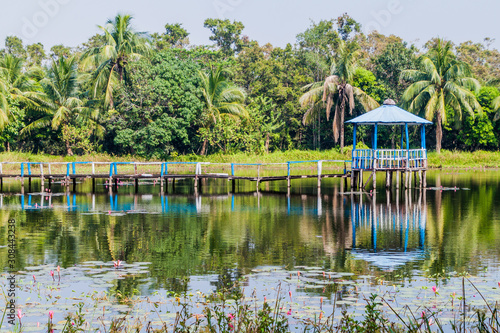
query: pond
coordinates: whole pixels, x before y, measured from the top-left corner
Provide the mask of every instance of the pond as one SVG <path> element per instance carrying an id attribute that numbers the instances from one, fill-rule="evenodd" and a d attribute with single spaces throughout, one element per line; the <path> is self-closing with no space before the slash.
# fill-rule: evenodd
<path id="1" fill-rule="evenodd" d="M 338 179 L 325 179 L 319 192 L 315 180 L 293 180 L 291 191 L 287 193 L 286 183 L 263 184 L 259 193 L 255 192 L 254 185 L 241 183 L 233 195 L 227 182 L 214 180 L 203 184 L 202 192 L 194 192 L 191 182 L 180 180 L 173 192 L 161 194 L 158 184 L 142 183 L 136 195 L 132 184 L 122 183 L 117 193 L 109 194 L 104 185 L 98 185 L 94 195 L 88 182 L 77 184 L 77 193 L 68 193 L 55 183 L 50 192 L 21 194 L 16 180 L 4 182 L 4 192 L 0 197 L 0 263 L 3 268 L 3 291 L 6 295 L 11 275 L 16 279 L 15 297 L 17 306 L 22 312 L 23 331 L 36 331 L 47 325 L 48 312 L 53 310 L 55 329 L 63 329 L 66 315 L 77 312 L 79 303 L 86 321 L 94 327 L 107 326 L 118 316 L 125 317 L 127 323 L 150 322 L 153 327 L 174 322 L 180 303 L 178 298 L 181 294 L 195 309 L 211 292 L 223 290 L 237 282 L 246 299 L 261 307 L 264 302 L 280 301 L 280 305 L 288 315 L 291 330 L 300 330 L 302 319 L 345 309 L 360 319 L 367 299 L 372 292 L 384 297 L 382 308 L 390 315 L 410 308 L 417 313 L 430 309 L 440 314 L 445 324 L 456 317 L 462 293 L 466 293 L 468 311 L 500 300 L 499 278 L 500 248 L 500 172 L 479 170 L 430 171 L 427 190 L 382 191 L 383 178 L 376 193 L 343 193 Z M 13 223 L 15 227 L 16 243 L 14 261 L 9 261 L 9 231 Z M 2 328 L 12 329 L 5 317 Z M 462 289 L 464 274 L 469 274 Z"/>

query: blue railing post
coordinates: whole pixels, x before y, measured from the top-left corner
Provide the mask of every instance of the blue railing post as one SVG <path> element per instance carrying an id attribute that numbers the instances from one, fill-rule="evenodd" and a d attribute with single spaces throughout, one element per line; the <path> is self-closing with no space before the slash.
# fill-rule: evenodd
<path id="1" fill-rule="evenodd" d="M 231 176 L 234 176 L 234 163 L 231 163 Z"/>
<path id="2" fill-rule="evenodd" d="M 72 163 L 72 173 L 74 176 L 75 172 L 75 164 L 77 163 L 73 162 Z"/>
<path id="3" fill-rule="evenodd" d="M 114 166 L 114 174 L 117 175 L 117 164 L 115 161 Z"/>
<path id="4" fill-rule="evenodd" d="M 164 171 L 164 163 L 162 163 L 161 166 L 161 171 L 160 176 L 163 177 Z"/>
<path id="5" fill-rule="evenodd" d="M 164 171 L 167 176 L 168 174 L 168 162 L 165 162 L 165 164 Z"/>
<path id="6" fill-rule="evenodd" d="M 24 177 L 24 164 L 22 161 L 21 166 L 21 177 Z"/>
<path id="7" fill-rule="evenodd" d="M 291 170 L 290 165 L 292 163 L 288 162 L 287 162 L 287 176 L 290 177 L 290 168 Z"/>
<path id="8" fill-rule="evenodd" d="M 70 171 L 70 163 L 67 163 L 67 168 L 66 177 L 69 177 Z"/>
<path id="9" fill-rule="evenodd" d="M 110 165 L 109 177 L 112 177 L 113 171 L 113 166 L 114 162 L 111 162 Z"/>
<path id="10" fill-rule="evenodd" d="M 31 163 L 29 162 L 27 162 L 28 170 L 28 175 L 31 175 Z"/>

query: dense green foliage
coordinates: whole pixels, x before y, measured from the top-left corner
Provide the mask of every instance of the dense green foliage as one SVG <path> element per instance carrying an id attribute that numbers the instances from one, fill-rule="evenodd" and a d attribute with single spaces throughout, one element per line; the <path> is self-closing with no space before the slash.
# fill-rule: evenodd
<path id="1" fill-rule="evenodd" d="M 432 38 L 422 50 L 396 36 L 385 36 L 377 32 L 366 35 L 361 32 L 361 25 L 346 14 L 337 18 L 313 23 L 284 48 L 260 44 L 246 35 L 243 22 L 208 18 L 202 23 L 211 33 L 212 45 L 190 45 L 188 31 L 179 23 L 167 23 L 163 32 L 146 34 L 132 28 L 133 17 L 120 14 L 99 28 L 101 32 L 74 49 L 61 44 L 46 51 L 41 43 L 26 45 L 16 36 L 7 36 L 4 49 L 0 51 L 0 149 L 53 154 L 85 154 L 94 152 L 162 159 L 185 154 L 209 154 L 246 152 L 259 154 L 294 149 L 330 149 L 352 143 L 352 127 L 342 121 L 365 112 L 389 98 L 436 123 L 427 129 L 429 149 L 498 150 L 500 143 L 500 93 L 498 89 L 500 61 L 500 52 L 487 44 L 468 42 L 457 45 Z M 208 77 L 220 69 L 226 89 L 211 91 L 219 100 L 212 101 L 204 91 L 204 75 Z M 379 147 L 394 147 L 397 137 L 390 127 L 381 129 Z M 216 103 L 231 101 L 238 102 L 244 112 L 237 116 L 233 110 L 214 108 Z M 371 128 L 359 127 L 358 141 L 370 144 Z M 419 143 L 419 133 L 412 131 L 410 141 Z"/>

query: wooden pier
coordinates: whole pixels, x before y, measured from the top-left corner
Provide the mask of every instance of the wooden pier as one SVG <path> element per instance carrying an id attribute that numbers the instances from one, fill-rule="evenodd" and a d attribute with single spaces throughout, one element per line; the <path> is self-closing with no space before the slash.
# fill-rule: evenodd
<path id="1" fill-rule="evenodd" d="M 84 180 L 88 179 L 92 181 L 92 192 L 96 191 L 96 180 L 102 179 L 109 192 L 117 191 L 118 186 L 121 181 L 134 181 L 136 194 L 139 187 L 139 180 L 152 180 L 159 183 L 161 192 L 168 191 L 168 183 L 172 183 L 173 190 L 177 179 L 193 179 L 194 189 L 199 189 L 202 185 L 201 179 L 219 179 L 231 181 L 232 192 L 235 192 L 237 181 L 248 181 L 256 183 L 256 190 L 259 191 L 260 184 L 264 182 L 286 181 L 289 189 L 292 185 L 292 180 L 313 178 L 317 180 L 317 186 L 321 188 L 321 180 L 327 178 L 339 178 L 343 180 L 346 187 L 351 173 L 346 166 L 351 161 L 335 160 L 317 160 L 313 161 L 291 161 L 283 163 L 255 163 L 251 164 L 239 163 L 180 162 L 35 162 L 0 162 L 0 191 L 3 192 L 3 182 L 5 178 L 20 180 L 21 192 L 24 193 L 25 184 L 28 180 L 28 191 L 32 192 L 32 179 L 40 179 L 40 191 L 45 192 L 45 186 L 50 189 L 54 182 L 60 182 L 69 192 L 70 186 L 75 192 L 77 180 Z M 331 168 L 336 173 L 323 173 L 323 167 L 325 163 L 333 164 Z M 311 169 L 311 165 L 314 165 L 315 172 L 305 172 L 305 169 Z M 303 167 L 295 167 L 299 165 Z"/>

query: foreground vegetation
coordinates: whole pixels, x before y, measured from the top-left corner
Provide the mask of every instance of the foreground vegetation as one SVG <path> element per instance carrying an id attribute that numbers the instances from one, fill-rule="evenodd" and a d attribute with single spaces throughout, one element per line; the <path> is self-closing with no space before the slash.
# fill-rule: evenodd
<path id="1" fill-rule="evenodd" d="M 75 48 L 57 45 L 46 51 L 41 43 L 26 45 L 16 36 L 7 37 L 4 49 L 0 50 L 0 151 L 19 151 L 71 156 L 98 153 L 120 156 L 134 155 L 146 159 L 168 159 L 181 155 L 230 154 L 244 153 L 261 155 L 265 153 L 282 151 L 295 157 L 297 150 L 328 150 L 352 144 L 352 126 L 344 125 L 344 121 L 371 110 L 388 98 L 435 123 L 427 128 L 428 146 L 436 150 L 492 151 L 500 149 L 500 124 L 497 120 L 500 101 L 498 86 L 500 75 L 500 52 L 482 43 L 466 42 L 458 45 L 439 39 L 431 39 L 420 49 L 393 35 L 386 36 L 374 31 L 367 35 L 361 32 L 361 24 L 345 13 L 337 18 L 314 22 L 284 48 L 258 42 L 245 35 L 243 22 L 207 18 L 203 25 L 211 32 L 212 45 L 191 45 L 188 33 L 179 23 L 165 25 L 165 31 L 160 33 L 143 33 L 133 27 L 133 16 L 119 15 L 99 27 L 101 32 Z M 379 130 L 379 147 L 398 146 L 397 128 L 385 127 Z M 361 127 L 358 131 L 358 139 L 369 144 L 372 129 Z M 420 131 L 412 129 L 409 137 L 413 149 L 420 141 Z M 447 164 L 436 160 L 433 165 Z"/>

